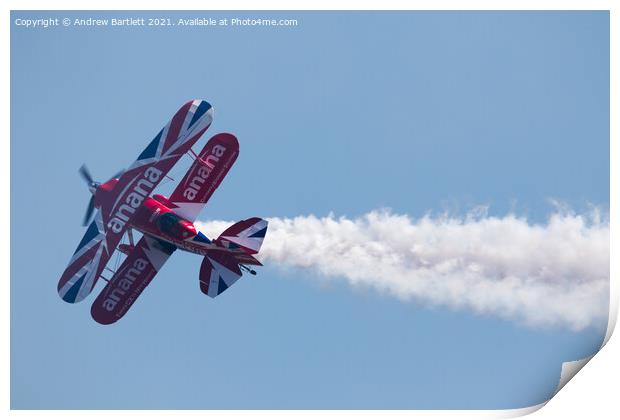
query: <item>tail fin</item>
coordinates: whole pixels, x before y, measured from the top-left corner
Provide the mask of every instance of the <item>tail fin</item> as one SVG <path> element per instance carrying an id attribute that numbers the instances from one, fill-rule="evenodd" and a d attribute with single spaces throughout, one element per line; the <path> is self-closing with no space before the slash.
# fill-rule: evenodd
<path id="1" fill-rule="evenodd" d="M 258 217 L 254 217 L 236 223 L 225 230 L 215 242 L 220 246 L 230 249 L 240 248 L 249 254 L 256 254 L 260 249 L 266 233 L 268 225 L 267 221 Z"/>

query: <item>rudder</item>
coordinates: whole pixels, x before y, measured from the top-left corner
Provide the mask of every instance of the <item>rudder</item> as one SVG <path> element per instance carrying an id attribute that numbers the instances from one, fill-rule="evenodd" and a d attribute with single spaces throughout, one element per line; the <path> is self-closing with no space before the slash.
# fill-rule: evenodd
<path id="1" fill-rule="evenodd" d="M 227 251 L 214 250 L 209 252 L 204 258 L 200 270 L 199 278 L 201 291 L 211 297 L 215 297 L 222 293 L 235 283 L 242 275 L 237 261 L 233 255 Z"/>

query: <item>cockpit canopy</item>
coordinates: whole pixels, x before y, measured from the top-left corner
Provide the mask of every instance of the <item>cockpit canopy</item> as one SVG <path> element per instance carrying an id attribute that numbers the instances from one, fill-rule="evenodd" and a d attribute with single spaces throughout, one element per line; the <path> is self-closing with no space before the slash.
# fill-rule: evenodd
<path id="1" fill-rule="evenodd" d="M 184 219 L 178 215 L 172 212 L 168 212 L 159 216 L 156 221 L 156 224 L 159 230 L 164 234 L 177 239 L 184 240 L 196 234 L 196 231 L 192 223 Z"/>

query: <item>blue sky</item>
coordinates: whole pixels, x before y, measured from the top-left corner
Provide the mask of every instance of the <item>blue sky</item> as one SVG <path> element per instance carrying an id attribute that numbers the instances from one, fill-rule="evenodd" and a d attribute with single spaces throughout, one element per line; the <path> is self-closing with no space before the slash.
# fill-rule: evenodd
<path id="1" fill-rule="evenodd" d="M 90 300 L 69 306 L 56 295 L 56 283 L 84 231 L 80 224 L 89 196 L 76 171 L 84 161 L 100 181 L 127 166 L 181 105 L 190 98 L 206 98 L 216 109 L 210 134 L 226 130 L 237 134 L 242 149 L 238 161 L 200 218 L 238 220 L 252 216 L 343 215 L 354 217 L 381 207 L 420 218 L 428 210 L 462 213 L 479 204 L 489 205 L 490 214 L 501 215 L 513 211 L 541 224 L 552 210 L 548 199 L 555 198 L 582 212 L 590 204 L 609 208 L 609 14 L 602 12 L 477 13 L 165 12 L 169 17 L 229 16 L 297 18 L 297 28 L 67 28 L 27 29 L 14 26 L 15 17 L 161 17 L 161 13 L 120 13 L 12 12 L 11 39 L 11 408 L 515 408 L 539 403 L 549 397 L 556 386 L 562 361 L 584 357 L 597 349 L 603 339 L 603 329 L 532 328 L 507 320 L 395 300 L 389 297 L 336 284 L 319 288 L 312 271 L 265 266 L 255 278 L 243 278 L 232 290 L 212 301 L 198 289 L 199 257 L 177 252 L 123 320 L 109 328 L 90 320 Z"/>

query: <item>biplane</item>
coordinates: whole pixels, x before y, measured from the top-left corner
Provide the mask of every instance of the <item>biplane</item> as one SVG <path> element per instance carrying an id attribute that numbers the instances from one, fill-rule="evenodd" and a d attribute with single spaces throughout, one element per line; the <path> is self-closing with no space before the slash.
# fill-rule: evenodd
<path id="1" fill-rule="evenodd" d="M 251 267 L 263 265 L 253 256 L 260 250 L 267 228 L 267 221 L 256 216 L 231 225 L 217 239 L 211 240 L 196 228 L 193 223 L 239 155 L 239 145 L 235 135 L 222 132 L 211 137 L 199 154 L 193 152 L 192 147 L 212 123 L 213 109 L 205 100 L 194 100 L 183 105 L 173 117 L 140 154 L 135 162 L 126 170 L 101 183 L 94 181 L 86 166 L 80 167 L 80 173 L 88 185 L 91 195 L 84 221 L 87 230 L 70 260 L 58 283 L 58 293 L 65 302 L 74 303 L 81 301 L 91 293 L 100 278 L 107 283 L 92 304 L 91 313 L 94 320 L 102 324 L 111 324 L 122 318 L 168 259 L 177 249 L 201 255 L 203 259 L 199 272 L 200 291 L 212 298 L 224 292 L 241 277 L 243 272 L 257 274 Z M 195 161 L 169 197 L 152 193 L 182 156 L 187 154 Z M 116 271 L 107 266 L 114 253 L 127 255 Z M 134 230 L 142 235 L 138 242 L 134 243 Z"/>

